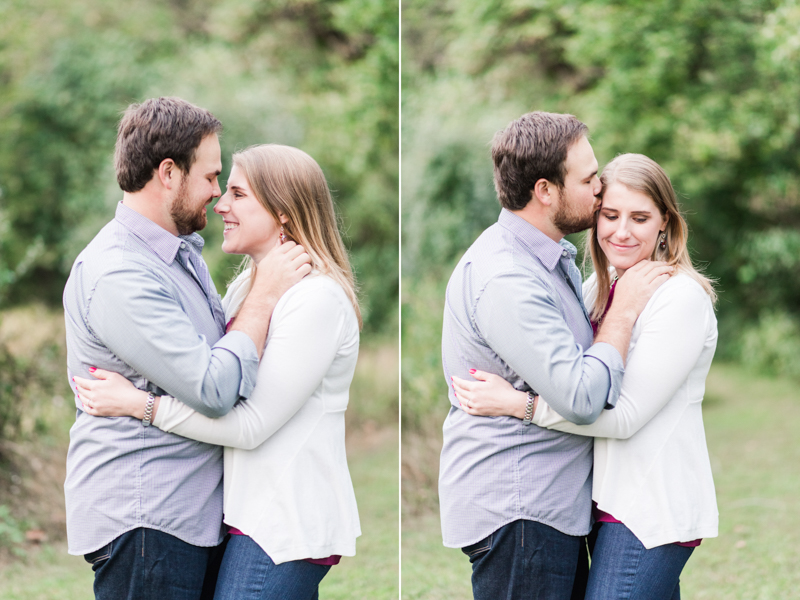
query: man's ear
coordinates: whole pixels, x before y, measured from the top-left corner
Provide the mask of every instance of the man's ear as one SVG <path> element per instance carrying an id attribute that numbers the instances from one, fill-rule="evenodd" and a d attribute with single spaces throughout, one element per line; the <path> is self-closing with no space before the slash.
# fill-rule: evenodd
<path id="1" fill-rule="evenodd" d="M 159 165 L 157 173 L 163 187 L 170 190 L 174 189 L 180 184 L 182 177 L 182 173 L 175 163 L 173 159 L 167 158 L 162 161 Z"/>
<path id="2" fill-rule="evenodd" d="M 531 199 L 535 198 L 544 206 L 551 206 L 555 200 L 558 192 L 556 186 L 546 179 L 542 178 L 537 180 L 531 192 Z"/>

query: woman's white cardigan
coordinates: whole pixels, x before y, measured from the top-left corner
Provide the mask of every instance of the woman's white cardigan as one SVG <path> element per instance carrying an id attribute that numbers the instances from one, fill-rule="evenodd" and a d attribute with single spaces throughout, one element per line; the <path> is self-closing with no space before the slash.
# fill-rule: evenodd
<path id="1" fill-rule="evenodd" d="M 648 549 L 673 542 L 683 542 L 718 536 L 718 512 L 701 411 L 706 379 L 716 347 L 717 323 L 709 296 L 695 280 L 684 274 L 676 274 L 660 287 L 647 304 L 633 328 L 621 392 L 615 408 L 603 412 L 593 425 L 577 426 L 564 420 L 544 402 L 539 402 L 534 420 L 540 426 L 595 437 L 594 453 L 593 497 L 599 508 L 624 523 Z M 593 274 L 583 286 L 586 306 L 592 306 L 596 298 L 596 278 Z"/>
<path id="2" fill-rule="evenodd" d="M 355 539 L 361 534 L 356 502 L 345 453 L 345 415 L 359 347 L 359 329 L 353 306 L 340 285 L 327 276 L 311 274 L 285 293 L 274 309 L 255 388 L 250 398 L 237 404 L 224 418 L 209 419 L 171 397 L 162 397 L 154 424 L 163 430 L 208 443 L 224 446 L 224 522 L 245 532 L 278 564 L 291 560 L 355 554 Z M 228 320 L 238 312 L 246 294 L 249 273 L 244 273 L 232 283 L 223 302 Z"/>

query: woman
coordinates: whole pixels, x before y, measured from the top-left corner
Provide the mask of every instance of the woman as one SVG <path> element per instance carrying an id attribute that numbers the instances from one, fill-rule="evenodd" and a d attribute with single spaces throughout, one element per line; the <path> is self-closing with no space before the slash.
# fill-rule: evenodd
<path id="1" fill-rule="evenodd" d="M 533 422 L 548 428 L 595 437 L 593 488 L 596 524 L 589 541 L 594 543 L 586 599 L 680 599 L 679 574 L 700 539 L 717 536 L 718 513 L 701 412 L 706 377 L 716 348 L 717 329 L 713 306 L 716 297 L 711 282 L 693 267 L 687 249 L 687 226 L 679 211 L 674 190 L 665 172 L 652 160 L 642 155 L 624 154 L 611 161 L 602 174 L 602 203 L 587 242 L 596 272 L 584 283 L 584 298 L 596 331 L 613 299 L 614 285 L 627 269 L 644 259 L 665 261 L 676 267 L 673 276 L 656 291 L 634 326 L 621 393 L 615 409 L 604 411 L 593 425 L 578 426 L 564 420 L 539 397 Z M 475 371 L 476 383 L 454 378 L 454 387 L 464 410 L 473 415 L 509 415 L 524 418 L 528 394 L 516 390 L 501 377 Z"/>
<path id="2" fill-rule="evenodd" d="M 312 273 L 285 293 L 274 309 L 256 387 L 248 401 L 238 403 L 228 415 L 218 419 L 207 418 L 168 396 L 159 398 L 153 412 L 153 426 L 206 443 L 224 445 L 224 520 L 232 533 L 224 554 L 215 594 L 215 599 L 317 599 L 319 582 L 340 557 L 355 555 L 355 540 L 360 534 L 358 514 L 345 454 L 344 415 L 357 358 L 361 320 L 352 273 L 337 226 L 330 192 L 320 166 L 309 156 L 296 148 L 263 144 L 235 154 L 227 191 L 213 209 L 224 218 L 224 252 L 247 255 L 248 266 L 231 284 L 223 302 L 229 327 L 248 293 L 256 263 L 280 242 L 291 239 L 304 247 L 312 259 Z M 93 415 L 144 417 L 146 394 L 120 375 L 96 370 L 97 381 L 75 378 L 86 411 Z"/>

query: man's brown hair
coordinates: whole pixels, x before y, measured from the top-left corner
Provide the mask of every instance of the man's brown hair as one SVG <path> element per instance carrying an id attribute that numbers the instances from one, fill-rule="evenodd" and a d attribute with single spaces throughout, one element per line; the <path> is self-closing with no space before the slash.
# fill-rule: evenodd
<path id="1" fill-rule="evenodd" d="M 221 132 L 221 122 L 208 111 L 176 97 L 160 97 L 146 100 L 140 104 L 131 104 L 126 110 L 119 124 L 115 152 L 115 167 L 118 183 L 123 191 L 131 193 L 139 191 L 149 182 L 163 160 L 171 158 L 184 174 L 188 173 L 196 157 L 196 151 L 205 136 Z"/>
<path id="2" fill-rule="evenodd" d="M 572 115 L 541 112 L 531 112 L 510 123 L 505 129 L 495 133 L 492 145 L 492 157 L 494 165 L 494 181 L 498 199 L 503 207 L 509 210 L 522 210 L 531 199 L 531 192 L 539 179 L 546 179 L 559 188 L 563 188 L 566 171 L 565 163 L 569 147 L 588 132 L 588 127 Z"/>

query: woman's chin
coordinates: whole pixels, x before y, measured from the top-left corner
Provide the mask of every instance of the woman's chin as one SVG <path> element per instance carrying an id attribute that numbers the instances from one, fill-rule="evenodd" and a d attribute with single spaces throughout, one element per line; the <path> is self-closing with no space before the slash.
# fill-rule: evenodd
<path id="1" fill-rule="evenodd" d="M 230 254 L 234 255 L 237 254 L 241 254 L 241 252 L 237 252 L 235 248 L 231 244 L 227 243 L 227 240 L 224 240 L 222 244 L 221 249 L 225 254 Z"/>
<path id="2" fill-rule="evenodd" d="M 618 275 L 622 274 L 636 263 L 629 261 L 616 261 L 614 262 L 610 261 L 611 266 L 614 268 Z"/>

